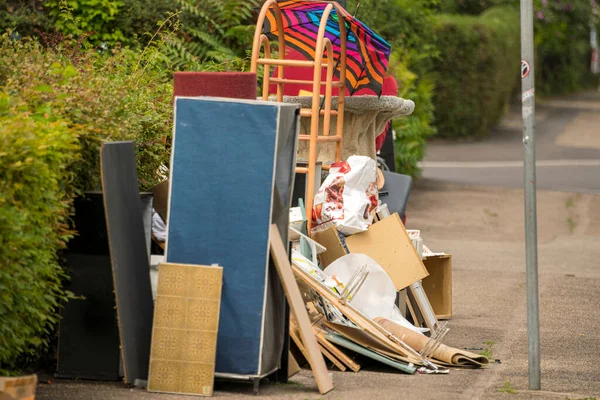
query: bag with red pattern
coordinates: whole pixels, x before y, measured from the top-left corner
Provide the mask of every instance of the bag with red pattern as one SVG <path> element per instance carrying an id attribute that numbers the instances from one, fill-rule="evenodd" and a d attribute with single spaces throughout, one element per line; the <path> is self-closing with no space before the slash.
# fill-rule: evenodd
<path id="1" fill-rule="evenodd" d="M 364 156 L 350 156 L 347 161 L 332 164 L 329 174 L 315 196 L 312 214 L 313 227 L 312 233 L 323 231 L 333 225 L 343 234 L 349 235 L 367 230 L 373 221 L 373 211 L 377 208 L 378 202 L 376 163 L 372 158 Z"/>

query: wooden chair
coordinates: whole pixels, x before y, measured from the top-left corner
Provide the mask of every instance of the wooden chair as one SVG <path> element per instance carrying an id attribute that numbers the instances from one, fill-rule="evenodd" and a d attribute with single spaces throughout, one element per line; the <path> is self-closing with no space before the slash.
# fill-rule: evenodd
<path id="1" fill-rule="evenodd" d="M 336 142 L 335 162 L 341 161 L 343 134 L 344 106 L 344 96 L 346 77 L 346 46 L 347 38 L 345 22 L 343 18 L 339 17 L 340 37 L 339 81 L 333 82 L 336 65 L 333 54 L 333 46 L 330 40 L 325 37 L 326 24 L 332 11 L 335 9 L 338 15 L 342 15 L 341 7 L 335 2 L 328 4 L 323 13 L 320 23 L 315 49 L 315 60 L 290 60 L 285 58 L 286 52 L 282 14 L 279 6 L 275 0 L 267 0 L 264 4 L 259 15 L 254 37 L 251 66 L 251 72 L 257 73 L 259 64 L 264 66 L 264 77 L 262 91 L 262 99 L 268 101 L 270 84 L 277 84 L 276 101 L 283 102 L 284 84 L 312 84 L 312 108 L 302 108 L 300 113 L 302 118 L 310 118 L 310 135 L 300 135 L 298 140 L 309 141 L 309 158 L 307 167 L 296 167 L 296 173 L 307 173 L 306 210 L 312 214 L 314 196 L 315 168 L 317 160 L 317 144 Z M 271 58 L 271 44 L 267 36 L 261 32 L 268 12 L 271 7 L 274 11 L 279 34 L 278 41 L 278 58 Z M 284 70 L 286 66 L 313 68 L 313 81 L 288 79 L 284 78 Z M 332 110 L 331 104 L 333 87 L 339 87 L 338 105 L 337 110 Z M 331 115 L 337 115 L 337 124 L 334 135 L 330 135 Z M 277 77 L 271 77 L 271 66 L 277 67 Z M 319 136 L 320 120 L 323 115 L 323 135 Z M 323 100 L 320 94 L 323 84 L 326 88 L 326 93 Z M 308 220 L 308 231 L 310 235 L 312 221 L 312 216 Z M 323 80 L 322 68 L 326 68 L 326 73 Z M 323 62 L 325 51 L 327 55 L 327 61 Z M 265 52 L 261 58 L 261 48 Z M 324 170 L 330 167 L 323 165 Z"/>

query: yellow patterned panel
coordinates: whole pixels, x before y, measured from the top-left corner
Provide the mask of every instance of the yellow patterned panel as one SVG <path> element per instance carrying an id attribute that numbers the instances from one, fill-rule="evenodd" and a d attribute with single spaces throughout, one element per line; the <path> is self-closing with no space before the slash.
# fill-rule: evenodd
<path id="1" fill-rule="evenodd" d="M 154 392 L 178 393 L 205 396 L 212 396 L 222 281 L 222 267 L 190 265 L 162 264 L 159 267 L 159 278 L 154 320 L 148 390 Z"/>

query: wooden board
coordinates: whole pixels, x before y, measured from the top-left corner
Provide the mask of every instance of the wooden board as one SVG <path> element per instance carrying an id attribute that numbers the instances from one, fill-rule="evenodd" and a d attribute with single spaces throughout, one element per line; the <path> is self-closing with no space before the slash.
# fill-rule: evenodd
<path id="1" fill-rule="evenodd" d="M 212 396 L 213 388 L 223 272 L 222 267 L 214 266 L 180 265 L 164 263 L 159 265 L 159 274 L 155 314 L 153 330 L 148 391 L 155 392 L 208 396 Z"/>
<path id="2" fill-rule="evenodd" d="M 452 260 L 451 255 L 443 255 L 424 258 L 423 262 L 429 273 L 428 277 L 423 279 L 422 286 L 430 302 L 432 308 L 438 319 L 450 319 L 452 316 Z"/>
<path id="3" fill-rule="evenodd" d="M 306 351 L 310 365 L 318 385 L 320 394 L 325 394 L 333 389 L 333 383 L 326 366 L 313 331 L 303 299 L 295 280 L 289 260 L 278 229 L 276 225 L 271 225 L 270 234 L 270 247 L 273 258 L 293 315 L 298 323 L 298 327 L 302 343 Z"/>
<path id="4" fill-rule="evenodd" d="M 125 383 L 133 383 L 136 379 L 147 380 L 154 305 L 153 301 L 149 271 L 149 258 L 139 191 L 134 142 L 129 142 L 102 143 L 100 159 L 101 163 L 101 175 L 110 253 L 115 291 L 118 322 L 122 352 L 124 379 Z"/>
<path id="5" fill-rule="evenodd" d="M 366 254 L 378 263 L 388 274 L 398 291 L 426 277 L 428 273 L 414 247 L 398 214 L 392 214 L 391 216 L 370 226 L 367 231 L 350 236 L 345 239 L 349 252 Z"/>

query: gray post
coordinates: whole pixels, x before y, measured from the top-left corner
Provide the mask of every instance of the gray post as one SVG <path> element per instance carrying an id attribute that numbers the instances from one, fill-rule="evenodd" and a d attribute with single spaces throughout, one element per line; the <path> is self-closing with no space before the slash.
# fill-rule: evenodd
<path id="1" fill-rule="evenodd" d="M 522 81 L 522 110 L 523 122 L 524 166 L 526 245 L 526 269 L 527 303 L 528 341 L 529 390 L 540 390 L 541 386 L 540 375 L 540 342 L 539 319 L 538 271 L 537 248 L 537 221 L 536 198 L 535 111 L 534 53 L 533 8 L 532 0 L 520 0 L 521 32 L 521 45 L 522 61 L 521 65 Z"/>

